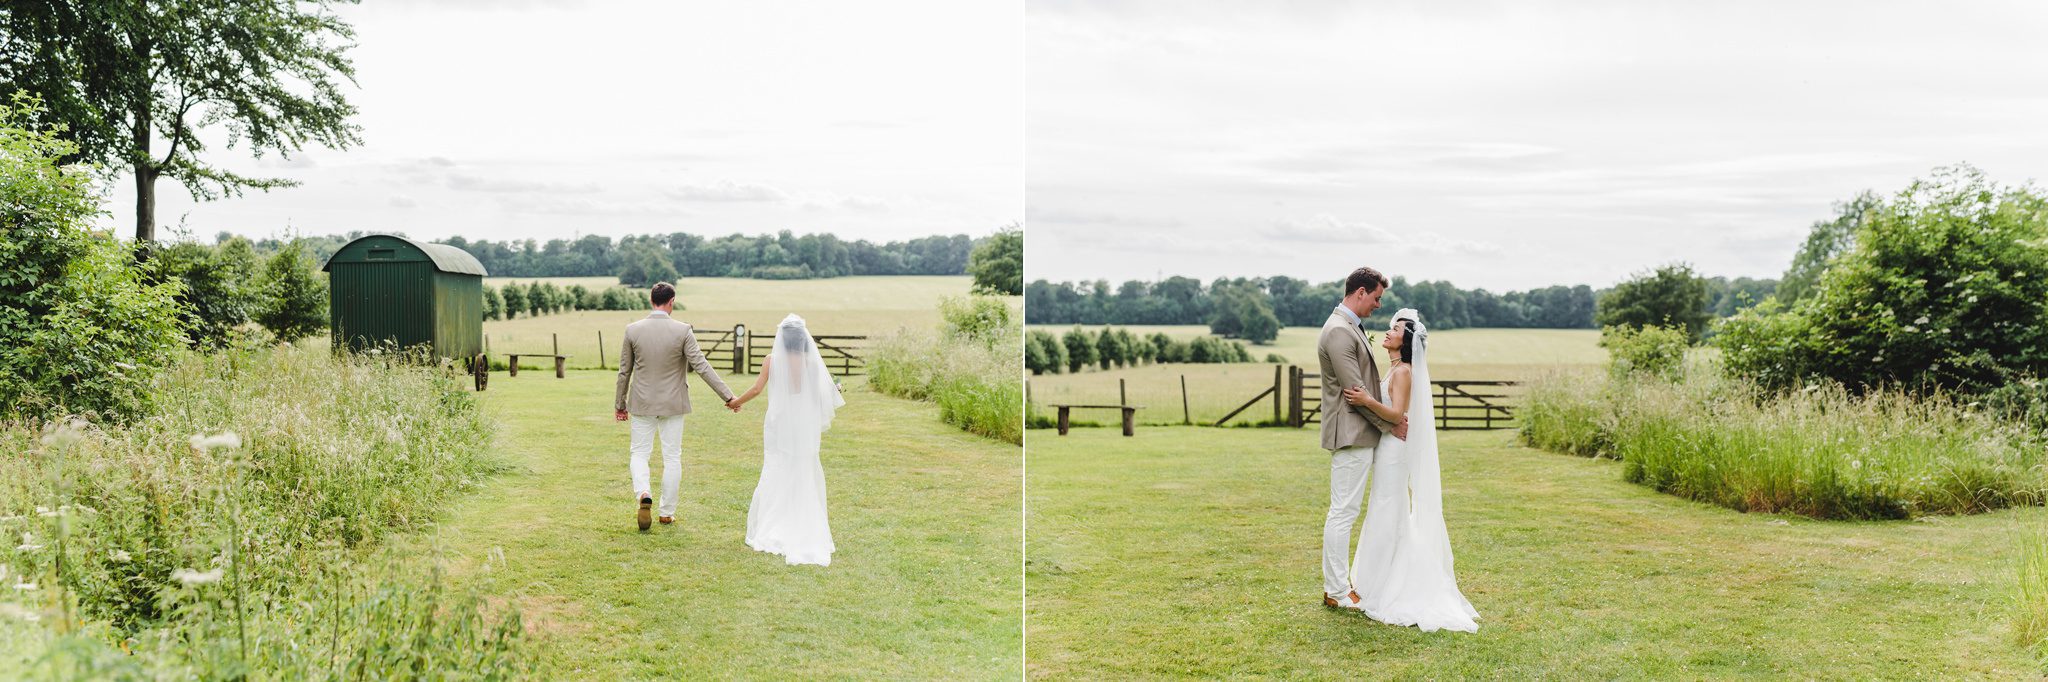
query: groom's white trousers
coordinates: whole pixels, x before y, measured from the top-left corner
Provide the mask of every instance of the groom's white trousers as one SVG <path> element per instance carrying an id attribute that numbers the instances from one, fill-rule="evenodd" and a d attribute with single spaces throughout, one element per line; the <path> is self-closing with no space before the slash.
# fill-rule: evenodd
<path id="1" fill-rule="evenodd" d="M 1368 473 L 1372 482 L 1373 511 L 1385 514 L 1390 521 L 1398 514 L 1406 496 L 1401 488 L 1405 480 L 1394 457 L 1375 458 L 1375 447 L 1356 447 L 1336 450 L 1331 455 L 1330 505 L 1326 517 L 1323 541 L 1323 572 L 1326 596 L 1340 596 L 1352 591 L 1356 576 L 1349 576 L 1352 533 L 1367 491 Z M 1383 545 L 1391 548 L 1392 537 L 1369 537 L 1390 534 L 1393 524 L 1376 524 L 1379 528 L 1367 528 L 1367 536 L 1360 539 L 1360 547 Z"/>
<path id="2" fill-rule="evenodd" d="M 673 516 L 677 507 L 681 472 L 681 439 L 684 423 L 682 415 L 658 416 L 630 415 L 631 434 L 630 455 L 630 470 L 636 494 L 650 492 L 650 475 L 649 462 L 657 433 L 661 442 L 663 457 L 663 486 L 659 509 L 660 516 Z"/>

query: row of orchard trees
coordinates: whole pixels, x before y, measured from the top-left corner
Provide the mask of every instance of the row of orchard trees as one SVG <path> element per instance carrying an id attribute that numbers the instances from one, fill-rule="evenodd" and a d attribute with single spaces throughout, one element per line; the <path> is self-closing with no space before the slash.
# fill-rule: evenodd
<path id="1" fill-rule="evenodd" d="M 1092 365 L 1104 370 L 1158 363 L 1248 363 L 1254 360 L 1243 343 L 1204 335 L 1190 340 L 1176 340 L 1161 332 L 1139 337 L 1127 329 L 1107 328 L 1092 332 L 1078 326 L 1058 336 L 1044 330 L 1032 330 L 1026 340 L 1025 366 L 1034 375 L 1066 373 L 1078 373 Z M 1276 361 L 1277 356 L 1269 356 L 1267 361 Z"/>
<path id="2" fill-rule="evenodd" d="M 647 296 L 644 291 L 622 286 L 616 286 L 598 290 L 578 284 L 564 287 L 545 281 L 522 285 L 515 281 L 498 288 L 485 286 L 482 291 L 485 320 L 513 319 L 522 314 L 534 316 L 579 310 L 638 310 L 647 307 Z"/>

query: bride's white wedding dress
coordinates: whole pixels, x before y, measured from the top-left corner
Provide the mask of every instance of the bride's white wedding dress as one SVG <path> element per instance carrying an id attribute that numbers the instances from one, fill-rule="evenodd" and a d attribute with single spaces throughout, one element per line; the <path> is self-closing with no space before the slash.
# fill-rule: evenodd
<path id="1" fill-rule="evenodd" d="M 845 403 L 801 317 L 790 315 L 780 326 L 767 364 L 769 402 L 763 428 L 763 467 L 748 511 L 746 543 L 756 550 L 783 555 L 788 564 L 829 565 L 834 548 L 827 514 L 825 481 L 819 455 L 822 433 L 830 426 L 835 410 Z"/>
<path id="2" fill-rule="evenodd" d="M 1411 416 L 1407 440 L 1382 437 L 1375 451 L 1367 513 L 1350 573 L 1366 614 L 1379 621 L 1400 626 L 1418 626 L 1422 631 L 1448 630 L 1476 632 L 1478 614 L 1458 588 L 1446 525 L 1443 518 L 1437 441 L 1431 411 L 1432 397 L 1427 366 L 1426 332 L 1413 308 L 1396 312 L 1395 319 L 1416 319 L 1408 409 Z M 1386 381 L 1380 394 L 1387 395 Z"/>

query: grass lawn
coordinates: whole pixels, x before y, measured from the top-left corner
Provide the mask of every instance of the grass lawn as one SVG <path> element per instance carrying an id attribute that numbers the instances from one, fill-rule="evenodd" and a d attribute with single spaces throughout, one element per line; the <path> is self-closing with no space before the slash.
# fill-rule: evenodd
<path id="1" fill-rule="evenodd" d="M 2039 678 L 2035 662 L 2013 642 L 2013 595 L 2019 536 L 2048 520 L 2041 508 L 1910 522 L 1816 522 L 1797 517 L 1748 515 L 1672 497 L 1621 481 L 1616 462 L 1550 454 L 1518 446 L 1507 431 L 1446 433 L 1443 438 L 1445 502 L 1462 588 L 1482 615 L 1478 634 L 1422 633 L 1320 606 L 1320 526 L 1327 502 L 1328 466 L 1310 430 L 1161 427 L 1125 439 L 1112 429 L 1081 429 L 1066 438 L 1035 430 L 1029 435 L 1028 664 L 1032 677 L 1064 679 L 1261 676 L 1282 679 L 1477 678 Z"/>
<path id="2" fill-rule="evenodd" d="M 717 278 L 684 278 L 677 296 L 684 307 L 675 316 L 706 332 L 728 331 L 742 323 L 755 332 L 773 334 L 774 326 L 792 312 L 803 316 L 815 334 L 880 336 L 905 328 L 928 332 L 939 324 L 938 301 L 948 296 L 967 296 L 972 285 L 969 277 L 854 277 L 788 281 Z M 580 311 L 484 322 L 484 330 L 492 354 L 550 352 L 557 338 L 572 367 L 594 368 L 599 365 L 599 334 L 604 338 L 603 357 L 608 366 L 615 368 L 621 335 L 625 326 L 648 315 L 645 309 L 629 311 Z M 561 284 L 608 278 L 490 278 L 494 287 L 509 281 L 551 280 Z M 1007 297 L 1020 307 L 1022 297 Z"/>
<path id="3" fill-rule="evenodd" d="M 1273 384 L 1274 364 L 1256 363 L 1229 365 L 1201 364 L 1167 364 L 1108 370 L 1085 369 L 1079 374 L 1029 376 L 1032 402 L 1042 407 L 1054 403 L 1116 404 L 1119 378 L 1131 403 L 1147 406 L 1137 414 L 1141 423 L 1181 424 L 1183 417 L 1180 377 L 1186 377 L 1188 412 L 1196 423 L 1213 423 Z M 1432 377 L 1442 380 L 1526 380 L 1551 369 L 1602 366 L 1606 361 L 1606 351 L 1598 346 L 1598 330 L 1494 329 L 1464 329 L 1432 333 Z M 1319 328 L 1285 328 L 1275 346 L 1251 346 L 1253 356 L 1261 360 L 1267 352 L 1279 352 L 1312 373 L 1318 370 L 1314 343 Z M 1207 327 L 1198 326 L 1128 327 L 1134 334 L 1164 331 L 1178 339 L 1207 335 Z M 1270 402 L 1251 407 L 1233 421 L 1272 419 Z M 1114 421 L 1114 414 L 1106 412 L 1076 413 L 1076 420 Z M 1033 328 L 1061 333 L 1066 328 L 1033 324 Z M 1383 370 L 1389 365 L 1382 350 L 1377 358 Z"/>
<path id="4" fill-rule="evenodd" d="M 512 378 L 496 373 L 482 399 L 501 426 L 495 448 L 516 467 L 456 506 L 437 532 L 414 541 L 439 547 L 458 582 L 520 607 L 539 653 L 538 679 L 876 678 L 1015 679 L 1021 672 L 1021 450 L 962 432 L 938 420 L 934 406 L 874 394 L 854 380 L 823 451 L 837 551 L 830 568 L 786 566 L 779 557 L 753 551 L 743 544 L 746 510 L 761 464 L 760 431 L 765 401 L 736 416 L 712 405 L 687 418 L 681 503 L 676 526 L 637 532 L 627 467 L 628 426 L 612 421 L 613 372 L 579 371 L 559 380 L 544 372 Z M 744 376 L 727 379 L 739 391 L 752 382 Z M 700 405 L 711 394 L 697 386 Z"/>

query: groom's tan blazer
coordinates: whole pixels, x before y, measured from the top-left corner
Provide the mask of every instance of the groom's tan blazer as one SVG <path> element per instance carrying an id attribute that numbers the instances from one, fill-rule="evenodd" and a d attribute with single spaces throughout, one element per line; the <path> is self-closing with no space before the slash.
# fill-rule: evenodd
<path id="1" fill-rule="evenodd" d="M 620 365 L 615 394 L 615 409 L 641 416 L 663 416 L 682 415 L 691 413 L 686 368 L 697 372 L 723 401 L 729 401 L 735 397 L 702 353 L 690 326 L 657 309 L 646 318 L 628 325 L 620 354 Z"/>
<path id="2" fill-rule="evenodd" d="M 1383 400 L 1376 360 L 1363 331 L 1333 310 L 1321 331 L 1318 344 L 1321 391 L 1321 446 L 1327 450 L 1360 447 L 1376 447 L 1383 432 L 1391 432 L 1395 426 L 1364 406 L 1354 406 L 1344 400 L 1342 393 L 1347 387 L 1362 386 L 1374 400 Z"/>

